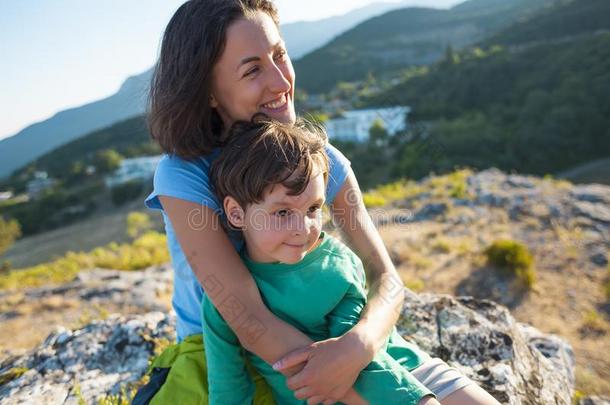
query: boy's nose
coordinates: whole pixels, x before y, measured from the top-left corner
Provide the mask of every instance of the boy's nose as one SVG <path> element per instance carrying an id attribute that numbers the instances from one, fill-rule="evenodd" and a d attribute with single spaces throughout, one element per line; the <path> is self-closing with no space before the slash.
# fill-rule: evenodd
<path id="1" fill-rule="evenodd" d="M 295 215 L 295 218 L 293 222 L 293 234 L 296 235 L 301 235 L 308 231 L 308 218 L 305 216 L 299 215 Z"/>

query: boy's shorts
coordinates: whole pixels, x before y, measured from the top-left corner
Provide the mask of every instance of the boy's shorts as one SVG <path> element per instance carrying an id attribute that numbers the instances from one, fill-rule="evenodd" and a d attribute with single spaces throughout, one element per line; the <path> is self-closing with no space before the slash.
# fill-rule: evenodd
<path id="1" fill-rule="evenodd" d="M 476 384 L 456 369 L 450 366 L 442 360 L 438 358 L 431 358 L 410 372 L 411 374 L 436 395 L 437 399 L 441 401 L 454 392 L 471 384 Z"/>
<path id="2" fill-rule="evenodd" d="M 135 405 L 163 405 L 167 404 L 208 405 L 208 392 L 207 369 L 203 340 L 203 335 L 191 335 L 179 343 L 172 345 L 163 351 L 153 362 L 149 368 L 150 381 L 138 391 L 132 402 Z M 253 405 L 277 405 L 273 398 L 271 389 L 262 376 L 248 363 L 248 370 L 255 385 L 255 392 Z"/>

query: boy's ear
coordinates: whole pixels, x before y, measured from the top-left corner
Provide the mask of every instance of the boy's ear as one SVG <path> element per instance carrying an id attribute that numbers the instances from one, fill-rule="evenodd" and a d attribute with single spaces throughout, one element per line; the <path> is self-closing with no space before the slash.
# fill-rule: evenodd
<path id="1" fill-rule="evenodd" d="M 223 204 L 224 206 L 224 210 L 227 216 L 228 221 L 230 225 L 236 228 L 243 228 L 245 225 L 245 212 L 239 204 L 233 197 L 227 196 L 224 200 Z"/>
<path id="2" fill-rule="evenodd" d="M 209 103 L 210 107 L 215 108 L 219 107 L 218 106 L 218 103 L 216 99 L 213 94 L 210 94 L 209 101 Z"/>

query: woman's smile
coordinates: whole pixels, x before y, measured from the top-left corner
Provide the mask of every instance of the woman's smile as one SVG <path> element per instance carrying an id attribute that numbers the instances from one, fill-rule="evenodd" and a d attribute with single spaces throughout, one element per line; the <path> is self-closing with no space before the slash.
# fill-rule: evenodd
<path id="1" fill-rule="evenodd" d="M 289 97 L 289 93 L 285 93 L 278 98 L 270 102 L 266 103 L 262 105 L 262 109 L 272 113 L 276 113 L 285 111 L 288 106 Z M 261 111 L 264 112 L 266 111 Z"/>

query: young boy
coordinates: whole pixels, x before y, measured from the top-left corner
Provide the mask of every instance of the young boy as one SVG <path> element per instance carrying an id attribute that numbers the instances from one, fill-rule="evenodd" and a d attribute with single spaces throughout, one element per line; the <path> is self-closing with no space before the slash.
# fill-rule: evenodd
<path id="1" fill-rule="evenodd" d="M 324 148 L 326 138 L 323 132 L 301 123 L 290 127 L 273 121 L 256 124 L 239 124 L 232 129 L 227 144 L 212 166 L 211 174 L 219 199 L 223 204 L 228 227 L 240 231 L 246 245 L 239 254 L 253 275 L 262 296 L 271 311 L 284 320 L 295 326 L 315 341 L 341 336 L 356 324 L 366 303 L 365 274 L 360 259 L 340 241 L 321 231 L 321 213 L 329 170 Z M 246 359 L 264 376 L 271 388 L 276 402 L 282 405 L 303 404 L 286 385 L 286 378 L 257 356 L 243 349 L 235 335 L 206 294 L 202 303 L 203 335 L 207 361 L 210 405 L 251 404 L 255 388 L 246 370 Z M 418 404 L 421 398 L 434 395 L 409 372 L 431 358 L 414 345 L 407 342 L 394 329 L 386 346 L 361 373 L 354 387 L 360 396 L 348 404 Z"/>

